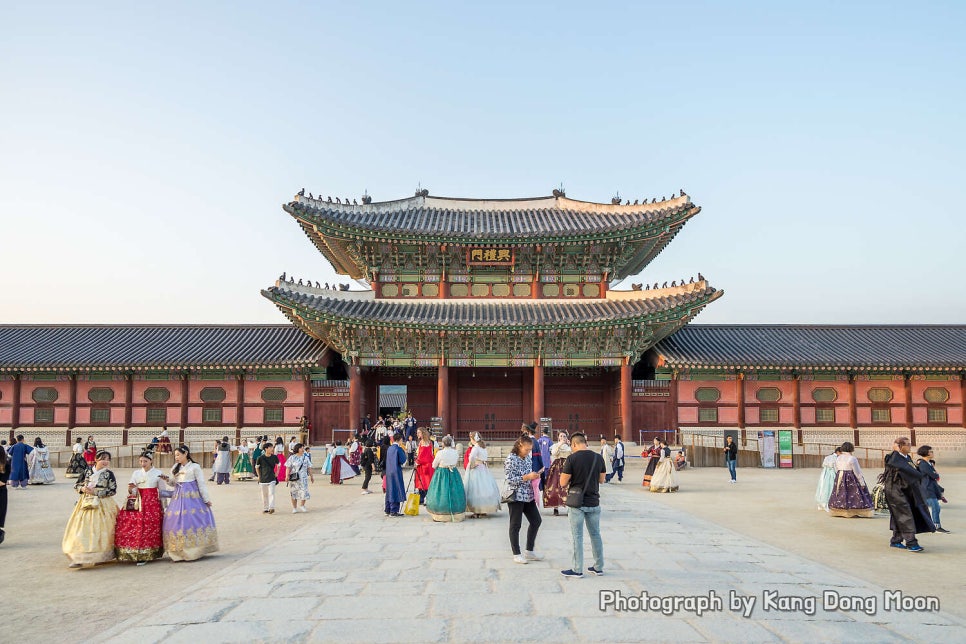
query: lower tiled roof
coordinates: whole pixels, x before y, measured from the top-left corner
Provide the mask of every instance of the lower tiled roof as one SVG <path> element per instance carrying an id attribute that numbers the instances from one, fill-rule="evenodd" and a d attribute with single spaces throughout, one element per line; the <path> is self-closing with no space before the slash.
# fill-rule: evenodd
<path id="1" fill-rule="evenodd" d="M 88 370 L 192 368 L 196 369 L 297 367 L 317 365 L 326 350 L 325 344 L 306 335 L 292 325 L 0 325 L 0 371 L 41 370 Z"/>
<path id="2" fill-rule="evenodd" d="M 873 325 L 706 325 L 692 324 L 658 343 L 655 348 L 671 368 L 801 368 L 815 370 L 917 371 L 921 370 L 966 371 L 966 325 L 919 325 L 897 326 Z"/>
<path id="3" fill-rule="evenodd" d="M 272 301 L 284 311 L 290 309 L 309 312 L 335 321 L 363 325 L 382 325 L 433 328 L 479 328 L 546 327 L 630 322 L 670 312 L 681 307 L 700 307 L 719 297 L 722 293 L 702 282 L 670 289 L 642 292 L 640 297 L 617 299 L 530 299 L 508 300 L 436 299 L 376 299 L 369 293 L 322 291 L 303 288 L 284 283 L 263 291 L 263 295 Z"/>

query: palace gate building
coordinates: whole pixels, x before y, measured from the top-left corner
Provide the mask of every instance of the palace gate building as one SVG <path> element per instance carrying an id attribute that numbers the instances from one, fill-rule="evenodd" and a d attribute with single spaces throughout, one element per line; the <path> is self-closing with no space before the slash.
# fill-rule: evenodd
<path id="1" fill-rule="evenodd" d="M 303 416 L 312 421 L 312 442 L 331 440 L 334 431 L 357 428 L 365 414 L 409 408 L 423 425 L 436 416 L 445 430 L 463 438 L 472 429 L 496 439 L 514 437 L 522 423 L 551 417 L 553 427 L 633 440 L 649 432 L 718 434 L 731 428 L 745 438 L 763 429 L 790 428 L 798 443 L 852 441 L 860 445 L 887 447 L 899 433 L 944 449 L 947 458 L 966 460 L 966 326 L 689 325 L 690 320 L 722 294 L 701 275 L 667 280 L 649 275 L 645 268 L 700 210 L 686 194 L 643 203 L 591 203 L 568 198 L 561 190 L 541 198 L 481 200 L 435 197 L 422 190 L 412 198 L 376 203 L 364 196 L 361 204 L 305 196 L 304 191 L 282 206 L 336 271 L 365 290 L 283 276 L 261 293 L 289 319 L 290 325 L 0 325 L 0 426 L 62 446 L 79 435 L 96 434 L 101 443 L 144 442 L 165 426 L 181 440 L 291 433 Z M 640 274 L 641 283 L 627 290 L 610 290 L 609 285 Z"/>

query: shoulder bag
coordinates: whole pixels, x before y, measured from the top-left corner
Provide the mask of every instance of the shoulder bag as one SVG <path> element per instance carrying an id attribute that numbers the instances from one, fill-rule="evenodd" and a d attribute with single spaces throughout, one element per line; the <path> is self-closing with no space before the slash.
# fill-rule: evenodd
<path id="1" fill-rule="evenodd" d="M 590 481 L 596 470 L 595 466 L 597 462 L 596 455 L 594 452 L 594 458 L 587 477 L 582 486 L 575 487 L 572 484 L 569 486 L 565 503 L 568 507 L 575 508 L 583 507 L 584 493 Z"/>

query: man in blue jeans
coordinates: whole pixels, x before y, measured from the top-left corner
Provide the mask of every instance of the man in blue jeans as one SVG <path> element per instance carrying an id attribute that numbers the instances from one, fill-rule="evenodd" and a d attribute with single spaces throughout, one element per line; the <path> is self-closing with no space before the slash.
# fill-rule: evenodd
<path id="1" fill-rule="evenodd" d="M 578 432 L 571 435 L 570 441 L 573 452 L 565 461 L 560 478 L 561 486 L 583 489 L 583 498 L 579 507 L 570 506 L 568 511 L 573 543 L 573 557 L 571 569 L 561 571 L 563 576 L 570 578 L 583 578 L 583 532 L 585 522 L 590 536 L 594 563 L 587 571 L 599 576 L 603 574 L 604 563 L 602 539 L 600 533 L 600 509 L 599 485 L 605 481 L 606 467 L 602 457 L 588 448 L 586 436 L 582 433 Z"/>
<path id="2" fill-rule="evenodd" d="M 726 438 L 726 443 L 724 449 L 725 460 L 730 474 L 730 483 L 736 483 L 736 472 L 738 448 L 731 435 L 727 435 Z"/>

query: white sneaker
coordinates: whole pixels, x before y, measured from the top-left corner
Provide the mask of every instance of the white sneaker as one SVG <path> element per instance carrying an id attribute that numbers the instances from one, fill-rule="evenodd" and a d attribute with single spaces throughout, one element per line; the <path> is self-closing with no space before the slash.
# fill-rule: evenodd
<path id="1" fill-rule="evenodd" d="M 300 512 L 304 513 L 307 512 L 305 506 L 301 506 L 298 508 Z"/>
<path id="2" fill-rule="evenodd" d="M 528 562 L 527 558 L 522 555 L 514 555 L 513 560 L 515 563 L 522 564 L 527 564 Z"/>
<path id="3" fill-rule="evenodd" d="M 524 556 L 526 560 L 535 561 L 542 561 L 544 558 L 544 556 L 533 551 L 525 551 Z"/>

